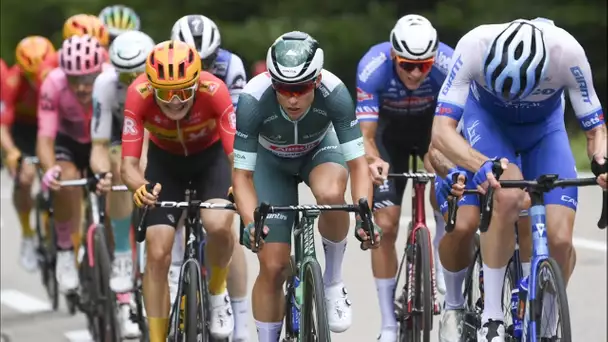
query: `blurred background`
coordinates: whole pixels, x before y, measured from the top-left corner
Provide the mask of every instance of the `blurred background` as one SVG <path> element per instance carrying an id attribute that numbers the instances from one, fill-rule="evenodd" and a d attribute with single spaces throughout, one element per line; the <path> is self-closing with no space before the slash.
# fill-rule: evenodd
<path id="1" fill-rule="evenodd" d="M 186 0 L 149 1 L 145 0 L 126 0 L 121 3 L 131 7 L 140 15 L 143 30 L 158 42 L 168 39 L 172 25 L 184 14 L 203 14 L 215 21 L 220 28 L 223 47 L 239 55 L 243 60 L 250 78 L 254 62 L 265 59 L 266 50 L 278 36 L 285 32 L 297 29 L 309 33 L 318 40 L 325 51 L 326 68 L 339 76 L 353 93 L 357 63 L 370 46 L 386 40 L 397 19 L 406 14 L 415 13 L 426 16 L 438 30 L 441 41 L 453 47 L 464 33 L 481 24 L 504 22 L 519 18 L 545 17 L 554 20 L 556 24 L 570 32 L 584 48 L 592 68 L 594 85 L 603 105 L 607 104 L 607 39 L 606 35 L 607 7 L 605 0 L 445 0 L 403 1 L 381 0 L 308 0 L 304 1 L 232 0 L 208 1 Z M 69 16 L 80 13 L 98 14 L 105 6 L 119 3 L 107 0 L 1 0 L 0 5 L 0 55 L 8 63 L 14 63 L 14 48 L 22 37 L 36 34 L 46 36 L 59 47 L 62 25 Z M 585 150 L 585 138 L 569 106 L 565 118 L 579 169 L 589 169 L 589 163 Z"/>

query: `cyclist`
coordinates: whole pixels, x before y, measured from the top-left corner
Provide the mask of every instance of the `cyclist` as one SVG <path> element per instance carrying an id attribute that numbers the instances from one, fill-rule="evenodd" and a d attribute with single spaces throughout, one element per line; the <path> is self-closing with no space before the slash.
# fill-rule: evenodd
<path id="1" fill-rule="evenodd" d="M 122 5 L 111 5 L 104 8 L 99 14 L 98 18 L 107 29 L 109 33 L 109 41 L 110 45 L 120 34 L 132 30 L 140 31 L 140 19 L 136 12 L 132 8 Z"/>
<path id="2" fill-rule="evenodd" d="M 96 78 L 93 89 L 93 116 L 90 129 L 91 133 L 92 147 L 90 158 L 90 166 L 94 173 L 111 172 L 114 176 L 112 180 L 114 184 L 123 184 L 120 176 L 121 138 L 124 117 L 123 113 L 126 94 L 128 87 L 134 79 L 145 71 L 146 58 L 155 46 L 154 41 L 147 35 L 139 31 L 127 31 L 118 36 L 111 45 L 109 52 L 113 68 L 108 68 Z M 130 238 L 131 216 L 133 210 L 131 196 L 129 192 L 113 192 L 108 195 L 109 208 L 108 215 L 111 219 L 114 241 L 114 255 L 112 276 L 110 280 L 110 287 L 118 294 L 126 294 L 133 289 L 132 276 L 132 255 Z M 130 308 L 128 301 L 121 301 L 122 332 L 125 338 L 133 338 L 139 336 L 139 327 L 130 320 Z M 120 300 L 129 296 L 118 296 Z"/>
<path id="3" fill-rule="evenodd" d="M 146 61 L 146 72 L 135 80 L 127 91 L 122 138 L 123 144 L 121 170 L 122 180 L 134 193 L 134 201 L 139 206 L 150 205 L 157 201 L 182 199 L 186 188 L 193 187 L 197 190 L 199 198 L 210 202 L 225 203 L 230 182 L 234 125 L 234 111 L 227 87 L 218 78 L 201 70 L 201 61 L 195 49 L 180 41 L 165 41 L 155 46 Z M 144 297 L 149 326 L 151 342 L 165 341 L 167 332 L 169 309 L 168 274 L 175 229 L 183 212 L 179 209 L 157 209 L 148 211 L 146 219 L 147 230 L 146 237 L 147 260 L 144 276 Z M 227 338 L 233 330 L 234 325 L 226 283 L 227 274 L 235 238 L 232 228 L 234 213 L 227 211 L 214 211 L 209 215 L 202 213 L 202 221 L 207 233 L 206 252 L 211 271 L 209 282 L 211 321 L 209 329 L 214 338 Z M 145 175 L 140 170 L 139 161 L 142 150 L 144 127 L 149 131 L 150 137 Z M 164 75 L 174 75 L 171 79 Z"/>
<path id="4" fill-rule="evenodd" d="M 365 162 L 362 139 L 351 98 L 345 85 L 333 74 L 323 68 L 323 51 L 316 40 L 304 32 L 283 33 L 268 50 L 267 60 L 268 73 L 258 75 L 248 83 L 239 99 L 235 145 L 235 169 L 233 173 L 234 194 L 241 218 L 245 224 L 243 244 L 249 247 L 254 224 L 253 213 L 259 201 L 281 204 L 295 204 L 298 199 L 294 176 L 301 178 L 309 185 L 318 204 L 343 204 L 349 166 L 353 203 L 368 195 L 370 185 L 367 167 Z M 293 213 L 268 216 L 264 248 L 258 253 L 260 268 L 252 293 L 253 313 L 260 341 L 277 341 L 281 332 L 284 306 L 282 285 L 284 281 L 283 271 L 289 264 Z M 335 332 L 344 332 L 352 323 L 352 310 L 343 281 L 341 269 L 347 240 L 349 218 L 346 212 L 327 212 L 320 216 L 319 226 L 325 248 L 326 264 L 324 280 L 329 328 Z M 368 239 L 358 219 L 356 235 L 361 239 Z"/>
<path id="5" fill-rule="evenodd" d="M 60 188 L 56 178 L 60 175 L 62 180 L 76 179 L 83 176 L 89 165 L 90 138 L 91 98 L 94 80 L 102 70 L 102 57 L 103 49 L 95 37 L 85 36 L 74 36 L 64 41 L 60 53 L 61 66 L 50 72 L 41 86 L 38 104 L 38 128 L 36 152 L 45 173 L 43 177 L 43 186 L 48 187 L 57 192 L 53 200 L 54 216 L 58 250 L 56 266 L 56 275 L 60 291 L 65 293 L 76 289 L 79 282 L 74 260 L 72 233 L 77 233 L 81 220 L 81 207 L 83 196 L 81 188 Z"/>
<path id="6" fill-rule="evenodd" d="M 407 181 L 386 179 L 387 172 L 409 172 L 409 156 L 414 150 L 423 159 L 428 168 L 427 150 L 430 140 L 433 112 L 439 90 L 447 74 L 447 68 L 453 49 L 439 41 L 436 30 L 428 20 L 420 15 L 410 14 L 398 20 L 390 35 L 390 41 L 372 46 L 359 62 L 357 80 L 357 103 L 356 112 L 364 137 L 366 155 L 374 182 L 374 218 L 385 234 L 381 247 L 372 252 L 372 267 L 377 289 L 382 319 L 380 341 L 395 341 L 397 337 L 397 326 L 393 300 L 398 261 L 395 246 L 401 213 L 401 204 Z M 433 241 L 435 253 L 445 225 L 442 215 L 437 211 L 438 207 L 431 195 L 431 201 L 435 209 L 436 233 Z M 444 292 L 445 286 L 438 256 L 435 254 L 436 280 L 440 291 Z"/>
<path id="7" fill-rule="evenodd" d="M 564 124 L 564 90 L 568 91 L 575 112 L 586 134 L 589 157 L 601 166 L 606 155 L 606 130 L 601 107 L 593 86 L 590 67 L 583 49 L 573 36 L 546 19 L 525 20 L 518 19 L 509 23 L 478 26 L 463 36 L 456 47 L 449 78 L 444 82 L 436 110 L 436 117 L 433 127 L 433 146 L 456 164 L 474 173 L 473 182 L 482 192 L 489 186 L 496 188 L 493 218 L 489 230 L 481 235 L 485 297 L 481 328 L 478 333 L 478 341 L 503 342 L 505 330 L 503 321 L 502 290 L 506 266 L 514 247 L 513 226 L 521 210 L 525 193 L 518 189 L 501 189 L 491 171 L 492 158 L 507 158 L 500 160 L 504 170 L 501 179 L 533 179 L 542 174 L 552 173 L 564 178 L 573 178 L 577 175 Z M 545 195 L 549 246 L 552 255 L 559 263 L 566 281 L 570 278 L 575 262 L 575 254 L 572 244 L 572 237 L 577 198 L 577 188 L 558 188 Z M 541 337 L 553 338 L 557 324 L 556 316 L 552 315 L 541 331 Z M 554 312 L 554 295 L 543 298 L 543 312 Z M 456 131 L 456 125 L 462 116 L 467 143 Z M 521 170 L 514 162 L 519 151 L 521 158 Z M 548 159 L 560 156 L 559 163 Z M 606 183 L 598 179 L 598 183 L 605 188 Z"/>
<path id="8" fill-rule="evenodd" d="M 266 64 L 264 60 L 260 60 L 260 61 L 255 62 L 252 67 L 252 74 L 254 77 L 262 73 L 267 72 Z"/>
<path id="9" fill-rule="evenodd" d="M 30 219 L 30 214 L 33 204 L 31 192 L 36 173 L 35 165 L 23 164 L 19 175 L 16 174 L 20 157 L 35 155 L 37 127 L 36 114 L 39 88 L 35 85 L 35 77 L 39 70 L 41 64 L 44 60 L 55 58 L 55 50 L 52 44 L 47 38 L 39 36 L 28 36 L 20 41 L 16 48 L 16 56 L 17 66 L 2 72 L 2 103 L 0 115 L 0 137 L 2 149 L 6 155 L 7 168 L 12 177 L 18 177 L 13 193 L 13 202 L 17 211 L 22 231 L 21 254 L 20 260 L 23 267 L 31 272 L 37 268 L 37 258 L 35 250 L 34 231 L 31 226 Z"/>
<path id="10" fill-rule="evenodd" d="M 220 47 L 221 43 L 220 31 L 213 21 L 202 15 L 188 15 L 179 19 L 172 28 L 171 39 L 182 41 L 189 44 L 197 50 L 201 59 L 203 70 L 210 72 L 226 84 L 230 93 L 233 104 L 236 108 L 239 96 L 246 82 L 246 75 L 241 58 L 235 54 Z M 248 340 L 249 330 L 247 326 L 249 319 L 249 306 L 247 302 L 247 266 L 243 249 L 239 244 L 234 249 L 228 279 L 228 289 L 234 314 L 235 328 L 232 338 L 234 342 Z M 184 253 L 183 246 L 183 228 L 176 232 L 176 237 L 172 251 L 172 263 L 169 273 L 171 298 L 174 299 L 177 292 L 177 283 Z"/>

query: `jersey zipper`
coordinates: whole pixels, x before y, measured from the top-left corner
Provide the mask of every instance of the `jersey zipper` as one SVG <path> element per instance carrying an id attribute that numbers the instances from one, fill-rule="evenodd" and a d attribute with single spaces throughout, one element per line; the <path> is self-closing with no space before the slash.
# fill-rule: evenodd
<path id="1" fill-rule="evenodd" d="M 177 128 L 178 139 L 183 148 L 186 157 L 187 155 L 188 157 L 188 151 L 186 146 L 183 140 L 182 131 L 181 132 L 179 121 L 176 122 Z"/>
<path id="2" fill-rule="evenodd" d="M 298 121 L 295 121 L 294 124 L 294 144 L 298 144 Z"/>

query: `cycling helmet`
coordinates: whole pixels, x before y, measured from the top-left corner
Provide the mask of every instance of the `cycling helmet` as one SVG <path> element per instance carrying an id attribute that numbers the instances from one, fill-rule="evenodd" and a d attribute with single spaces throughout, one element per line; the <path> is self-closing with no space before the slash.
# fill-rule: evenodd
<path id="1" fill-rule="evenodd" d="M 82 36 L 72 36 L 64 41 L 60 53 L 60 65 L 66 75 L 75 76 L 86 75 L 102 71 L 103 55 L 104 51 L 99 42 L 96 38 L 88 35 L 84 35 Z"/>
<path id="2" fill-rule="evenodd" d="M 145 66 L 146 60 L 150 52 L 154 49 L 155 43 L 147 34 L 139 31 L 127 31 L 115 37 L 117 38 L 112 43 L 109 50 L 110 60 L 117 72 L 121 72 L 130 73 L 130 72 L 141 73 L 145 71 Z"/>
<path id="3" fill-rule="evenodd" d="M 109 42 L 109 38 L 108 31 L 100 20 L 96 17 L 92 15 L 82 14 L 78 14 L 67 19 L 63 27 L 63 36 L 64 40 L 74 36 L 91 35 L 89 36 L 95 37 L 102 46 L 107 47 Z"/>
<path id="4" fill-rule="evenodd" d="M 104 8 L 99 14 L 99 18 L 109 31 L 110 35 L 114 38 L 124 32 L 131 30 L 140 30 L 140 18 L 132 8 L 121 5 L 112 5 Z"/>
<path id="5" fill-rule="evenodd" d="M 147 58 L 145 70 L 150 85 L 155 88 L 166 90 L 182 89 L 190 87 L 198 82 L 201 71 L 201 60 L 196 50 L 192 46 L 180 41 L 170 40 L 157 44 Z"/>
<path id="6" fill-rule="evenodd" d="M 36 73 L 44 60 L 55 53 L 55 49 L 52 44 L 47 38 L 40 36 L 30 36 L 21 40 L 16 47 L 16 59 L 17 63 L 24 72 L 32 74 Z"/>
<path id="7" fill-rule="evenodd" d="M 282 34 L 267 51 L 266 65 L 271 78 L 275 81 L 282 83 L 300 83 L 314 80 L 321 72 L 323 68 L 324 57 L 324 53 L 316 40 L 306 33 L 297 31 Z"/>
<path id="8" fill-rule="evenodd" d="M 390 34 L 390 41 L 395 54 L 402 58 L 410 60 L 426 60 L 435 57 L 439 42 L 436 31 L 429 20 L 422 16 L 414 14 L 410 14 L 399 19 Z"/>
<path id="9" fill-rule="evenodd" d="M 216 59 L 221 42 L 221 38 L 219 30 L 216 24 L 210 19 L 202 15 L 187 15 L 176 21 L 172 28 L 171 37 L 172 40 L 178 40 L 187 43 L 195 48 L 203 61 L 203 66 L 208 69 L 212 66 Z"/>
<path id="10" fill-rule="evenodd" d="M 549 55 L 544 40 L 542 31 L 526 20 L 517 20 L 512 22 L 501 32 L 497 35 L 488 47 L 483 63 L 483 72 L 487 87 L 497 96 L 507 102 L 522 99 L 529 95 L 538 85 L 543 76 L 549 61 Z"/>

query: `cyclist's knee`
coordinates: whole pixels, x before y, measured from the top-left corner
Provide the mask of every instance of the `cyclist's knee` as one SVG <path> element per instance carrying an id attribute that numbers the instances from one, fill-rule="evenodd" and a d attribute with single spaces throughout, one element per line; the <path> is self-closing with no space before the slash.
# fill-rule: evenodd
<path id="1" fill-rule="evenodd" d="M 312 190 L 315 198 L 318 204 L 339 204 L 344 203 L 345 185 L 340 182 L 335 182 L 331 183 L 327 183 L 322 186 Z"/>
<path id="2" fill-rule="evenodd" d="M 221 238 L 232 241 L 234 240 L 234 232 L 232 228 L 232 224 L 234 220 L 234 214 L 229 211 L 225 211 L 219 212 L 215 211 L 211 217 L 205 218 L 204 222 L 204 226 L 207 234 L 214 238 Z"/>
<path id="3" fill-rule="evenodd" d="M 400 215 L 400 206 L 392 206 L 376 210 L 374 214 L 374 220 L 377 225 L 383 230 L 383 235 L 382 239 L 384 244 L 390 243 L 394 244 L 397 238 Z"/>
<path id="4" fill-rule="evenodd" d="M 77 168 L 75 164 L 73 162 L 65 161 L 59 161 L 58 160 L 57 165 L 59 165 L 61 169 L 60 179 L 63 180 L 71 180 L 78 179 L 80 175 L 80 173 Z"/>
<path id="5" fill-rule="evenodd" d="M 30 189 L 34 181 L 36 173 L 36 168 L 32 165 L 23 165 L 19 175 L 19 186 L 23 188 Z"/>
<path id="6" fill-rule="evenodd" d="M 159 275 L 164 274 L 165 277 L 171 262 L 171 251 L 173 244 L 174 227 L 166 225 L 157 225 L 153 226 L 147 227 L 146 234 L 146 266 L 151 268 L 149 270 Z"/>
<path id="7" fill-rule="evenodd" d="M 572 250 L 573 226 L 575 213 L 572 209 L 559 205 L 546 205 L 547 217 L 546 227 L 548 227 L 547 234 L 549 242 L 550 250 L 553 253 L 568 253 Z"/>
<path id="8" fill-rule="evenodd" d="M 474 206 L 462 206 L 458 211 L 457 219 L 454 226 L 454 230 L 450 234 L 462 241 L 471 239 L 476 232 L 478 228 L 479 224 L 479 211 L 478 207 Z"/>
<path id="9" fill-rule="evenodd" d="M 289 244 L 281 243 L 267 243 L 257 256 L 259 257 L 260 269 L 259 277 L 269 286 L 276 288 L 281 288 L 286 278 L 286 271 L 290 265 L 290 248 Z"/>

